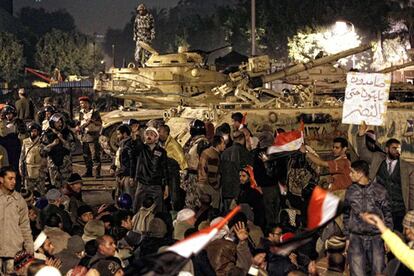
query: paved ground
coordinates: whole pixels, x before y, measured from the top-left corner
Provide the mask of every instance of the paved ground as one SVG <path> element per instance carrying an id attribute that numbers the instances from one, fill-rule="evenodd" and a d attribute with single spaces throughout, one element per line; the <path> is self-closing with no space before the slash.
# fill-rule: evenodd
<path id="1" fill-rule="evenodd" d="M 102 167 L 102 178 L 98 179 L 94 177 L 90 178 L 83 178 L 83 184 L 84 182 L 83 191 L 83 197 L 84 201 L 90 205 L 95 206 L 103 204 L 113 203 L 112 197 L 111 195 L 116 186 L 115 178 L 109 175 L 110 164 L 109 160 L 104 160 Z M 85 173 L 85 166 L 81 155 L 74 155 L 73 158 L 73 170 L 81 175 Z"/>

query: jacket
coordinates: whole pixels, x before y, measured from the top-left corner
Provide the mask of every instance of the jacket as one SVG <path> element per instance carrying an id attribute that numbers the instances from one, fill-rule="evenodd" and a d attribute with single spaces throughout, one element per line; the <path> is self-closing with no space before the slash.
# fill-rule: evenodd
<path id="1" fill-rule="evenodd" d="M 387 226 L 392 229 L 393 223 L 390 204 L 387 191 L 383 186 L 375 182 L 372 182 L 365 186 L 354 183 L 346 191 L 344 204 L 345 206 L 345 210 L 343 214 L 344 233 L 347 237 L 349 234 L 368 235 L 379 235 L 380 233 L 376 227 L 364 222 L 360 217 L 360 213 L 367 212 L 376 214 L 382 218 Z"/>
<path id="2" fill-rule="evenodd" d="M 157 144 L 152 150 L 148 145 L 144 144 L 138 150 L 136 173 L 135 175 L 138 182 L 143 185 L 156 185 L 165 186 L 168 175 L 167 156 L 166 151 L 162 147 Z"/>
<path id="3" fill-rule="evenodd" d="M 17 252 L 23 249 L 30 253 L 34 254 L 33 241 L 31 233 L 27 204 L 19 192 L 14 191 L 10 194 L 5 194 L 1 188 L 0 190 L 0 257 L 7 257 L 14 258 Z"/>
<path id="4" fill-rule="evenodd" d="M 389 229 L 387 229 L 381 236 L 385 243 L 388 247 L 390 250 L 399 261 L 407 267 L 413 271 L 414 271 L 414 250 L 409 248 L 398 236 L 398 235 L 394 233 Z"/>
<path id="5" fill-rule="evenodd" d="M 92 109 L 87 112 L 83 109 L 81 109 L 79 113 L 79 119 L 81 130 L 81 141 L 84 142 L 89 143 L 94 141 L 98 139 L 102 128 L 102 121 L 99 112 Z"/>
<path id="6" fill-rule="evenodd" d="M 400 160 L 400 168 L 401 184 L 402 194 L 406 210 L 407 211 L 414 210 L 414 166 L 411 164 L 401 159 Z M 370 179 L 375 179 L 376 176 L 382 163 L 386 158 L 385 153 L 381 152 L 372 152 L 366 147 L 365 140 L 365 135 L 361 136 L 357 135 L 356 139 L 356 143 L 358 152 L 360 158 L 370 163 Z"/>
<path id="7" fill-rule="evenodd" d="M 24 120 L 30 119 L 34 119 L 34 106 L 32 102 L 32 101 L 27 98 L 21 98 L 15 102 L 16 109 L 18 118 Z"/>
<path id="8" fill-rule="evenodd" d="M 61 218 L 63 226 L 63 230 L 68 233 L 70 233 L 72 229 L 72 222 L 70 217 L 68 213 L 63 209 L 53 204 L 48 204 L 40 213 L 39 219 L 41 227 L 44 228 L 45 224 L 48 219 L 52 214 L 56 214 Z"/>
<path id="9" fill-rule="evenodd" d="M 129 138 L 124 139 L 120 142 L 119 147 L 116 154 L 115 162 L 116 172 L 116 176 L 128 176 L 135 177 L 135 172 L 137 159 L 137 155 L 135 141 L 133 141 L 131 137 L 127 137 Z"/>
<path id="10" fill-rule="evenodd" d="M 165 142 L 164 148 L 166 152 L 168 157 L 177 161 L 179 165 L 181 170 L 184 170 L 188 168 L 187 160 L 186 160 L 183 149 L 179 143 L 172 137 L 168 136 L 166 141 Z"/>
<path id="11" fill-rule="evenodd" d="M 40 154 L 40 137 L 33 140 L 30 138 L 25 138 L 22 143 L 22 148 L 19 161 L 19 171 L 23 172 L 24 176 L 29 178 L 36 179 L 40 177 L 40 173 L 42 158 Z"/>
<path id="12" fill-rule="evenodd" d="M 223 198 L 234 198 L 238 196 L 239 192 L 239 171 L 247 165 L 252 165 L 252 158 L 250 152 L 242 145 L 238 143 L 234 143 L 231 147 L 227 148 L 221 155 L 220 162 L 220 169 L 222 193 Z"/>
<path id="13" fill-rule="evenodd" d="M 245 271 L 242 275 L 246 274 L 250 266 L 251 258 L 251 254 L 247 242 L 240 242 L 237 244 L 224 238 L 222 238 L 213 241 L 207 245 L 206 250 L 208 257 L 209 261 L 217 276 L 225 276 L 234 271 L 238 271 L 240 268 Z"/>
<path id="14" fill-rule="evenodd" d="M 213 147 L 210 147 L 202 152 L 199 163 L 198 172 L 198 183 L 205 185 L 211 185 L 216 191 L 219 187 L 219 174 L 220 158 L 220 154 L 218 150 Z"/>

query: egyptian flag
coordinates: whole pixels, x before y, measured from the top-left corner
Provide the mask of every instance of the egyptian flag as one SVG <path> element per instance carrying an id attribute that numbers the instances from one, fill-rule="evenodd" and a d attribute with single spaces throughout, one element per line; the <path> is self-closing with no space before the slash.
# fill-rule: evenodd
<path id="1" fill-rule="evenodd" d="M 300 127 L 296 130 L 290 131 L 288 132 L 278 133 L 274 141 L 273 145 L 268 148 L 267 153 L 268 155 L 278 153 L 295 151 L 299 149 L 304 142 L 303 134 L 304 126 L 303 122 L 301 121 Z"/>
<path id="2" fill-rule="evenodd" d="M 217 224 L 201 230 L 178 242 L 169 247 L 163 252 L 158 254 L 145 257 L 142 260 L 142 266 L 140 269 L 140 275 L 144 274 L 161 276 L 162 275 L 177 275 L 193 255 L 194 255 L 201 251 L 219 231 L 219 230 L 227 224 L 241 208 L 237 206 L 222 220 Z"/>
<path id="3" fill-rule="evenodd" d="M 243 117 L 241 123 L 239 127 L 239 130 L 243 128 L 247 127 L 247 112 L 243 114 Z"/>
<path id="4" fill-rule="evenodd" d="M 285 256 L 290 254 L 294 250 L 311 241 L 316 233 L 339 215 L 341 214 L 342 208 L 341 203 L 339 198 L 318 186 L 316 186 L 312 194 L 307 211 L 308 215 L 307 219 L 308 219 L 307 229 L 304 231 L 296 234 L 286 233 L 286 237 L 282 236 L 281 243 L 272 245 L 270 249 L 272 253 Z"/>
<path id="5" fill-rule="evenodd" d="M 254 172 L 254 170 L 252 166 L 251 165 L 247 165 L 244 169 L 243 167 L 243 171 L 245 171 L 249 176 L 250 187 L 253 189 L 257 190 L 258 192 L 262 194 L 263 193 L 261 189 L 259 188 L 255 179 Z"/>

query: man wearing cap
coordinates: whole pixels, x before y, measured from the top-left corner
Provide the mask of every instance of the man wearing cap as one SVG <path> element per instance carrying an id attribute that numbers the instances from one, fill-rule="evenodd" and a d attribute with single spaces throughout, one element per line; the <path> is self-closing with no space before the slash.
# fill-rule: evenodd
<path id="1" fill-rule="evenodd" d="M 77 217 L 77 211 L 80 206 L 83 206 L 87 204 L 83 201 L 82 194 L 82 188 L 83 184 L 81 176 L 77 173 L 72 173 L 68 179 L 67 182 L 65 191 L 65 195 L 69 197 L 69 203 L 68 210 L 72 220 L 74 223 Z"/>
<path id="2" fill-rule="evenodd" d="M 69 234 L 72 228 L 72 223 L 71 219 L 69 215 L 64 209 L 60 208 L 60 206 L 62 202 L 62 196 L 61 192 L 57 189 L 50 189 L 46 194 L 46 198 L 48 201 L 48 205 L 43 209 L 42 210 L 40 214 L 40 224 L 42 228 L 45 226 L 46 222 L 48 219 L 52 214 L 56 214 L 61 218 L 63 225 L 63 230 Z"/>
<path id="3" fill-rule="evenodd" d="M 163 211 L 163 199 L 168 198 L 168 187 L 167 183 L 168 175 L 167 156 L 166 152 L 158 143 L 159 135 L 157 130 L 153 127 L 148 127 L 144 134 L 145 144 L 142 144 L 138 150 L 137 164 L 135 176 L 138 186 L 135 194 L 134 209 L 135 213 L 142 205 L 143 201 L 146 196 L 149 196 L 153 198 L 156 205 L 156 211 Z"/>
<path id="4" fill-rule="evenodd" d="M 36 190 L 42 194 L 45 194 L 45 178 L 43 173 L 44 171 L 42 159 L 40 152 L 40 136 L 42 131 L 40 126 L 36 123 L 32 122 L 28 127 L 29 133 L 29 137 L 22 141 L 22 148 L 19 163 L 19 170 L 25 185 L 25 188 L 31 191 Z"/>
<path id="5" fill-rule="evenodd" d="M 187 230 L 194 227 L 196 221 L 195 212 L 191 209 L 185 208 L 178 212 L 177 215 L 176 221 L 174 223 L 174 231 L 173 238 L 177 240 L 181 240 L 184 239 L 184 235 Z"/>
<path id="6" fill-rule="evenodd" d="M 83 177 L 93 177 L 93 167 L 95 162 L 96 168 L 96 176 L 97 178 L 101 177 L 101 161 L 100 157 L 101 151 L 99 141 L 99 137 L 102 127 L 102 121 L 99 112 L 91 108 L 90 98 L 84 96 L 79 98 L 79 101 L 81 109 L 79 115 L 79 120 L 80 124 L 76 128 L 77 132 L 81 135 L 81 139 L 84 159 L 86 167 L 86 172 Z"/>
<path id="7" fill-rule="evenodd" d="M 34 252 L 27 205 L 21 194 L 15 191 L 16 181 L 16 172 L 10 167 L 4 167 L 0 169 L 0 274 L 9 274 L 13 272 L 13 261 L 16 253 L 24 249 L 30 253 Z"/>
<path id="8" fill-rule="evenodd" d="M 154 17 L 149 13 L 144 4 L 139 4 L 137 8 L 137 13 L 134 24 L 134 31 L 133 40 L 136 41 L 135 60 L 142 65 L 144 64 L 149 57 L 149 52 L 142 48 L 139 44 L 139 42 L 143 42 L 149 44 L 155 38 Z"/>
<path id="9" fill-rule="evenodd" d="M 17 113 L 17 117 L 22 120 L 33 120 L 34 118 L 34 107 L 33 103 L 29 98 L 28 100 L 26 92 L 24 88 L 20 88 L 18 91 L 19 100 L 17 100 L 15 104 Z"/>

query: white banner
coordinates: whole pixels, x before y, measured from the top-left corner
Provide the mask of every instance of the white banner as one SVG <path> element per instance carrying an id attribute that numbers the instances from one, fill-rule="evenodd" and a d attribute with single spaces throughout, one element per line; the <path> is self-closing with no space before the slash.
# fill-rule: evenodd
<path id="1" fill-rule="evenodd" d="M 343 109 L 342 123 L 347 124 L 361 124 L 362 120 L 368 125 L 373 125 L 378 126 L 383 125 L 387 107 L 386 103 L 388 102 L 391 82 L 391 74 L 371 73 L 365 73 L 349 72 L 347 75 L 347 84 Z"/>

